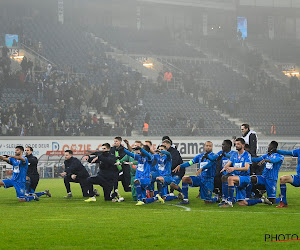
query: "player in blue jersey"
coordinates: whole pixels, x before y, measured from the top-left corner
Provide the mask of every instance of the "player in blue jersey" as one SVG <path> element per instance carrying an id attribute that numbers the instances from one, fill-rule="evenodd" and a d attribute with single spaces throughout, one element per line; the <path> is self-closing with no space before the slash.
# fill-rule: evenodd
<path id="1" fill-rule="evenodd" d="M 23 146 L 17 146 L 15 149 L 15 156 L 8 156 L 10 155 L 0 156 L 1 160 L 5 161 L 13 166 L 13 174 L 11 179 L 7 179 L 0 181 L 0 187 L 3 186 L 6 188 L 14 187 L 16 191 L 17 197 L 18 198 L 20 202 L 30 201 L 34 199 L 34 200 L 38 200 L 38 197 L 34 194 L 31 196 L 25 196 L 26 182 L 26 178 L 28 166 L 28 160 L 27 158 L 22 156 L 24 151 L 24 150 Z"/>
<path id="2" fill-rule="evenodd" d="M 135 188 L 136 188 L 137 198 L 138 201 L 136 205 L 143 205 L 146 203 L 149 203 L 154 201 L 154 197 L 148 202 L 148 199 L 146 199 L 146 190 L 148 190 L 151 184 L 150 171 L 152 165 L 154 160 L 153 155 L 149 154 L 150 150 L 149 146 L 145 145 L 141 148 L 135 148 L 136 152 L 135 154 L 125 149 L 124 150 L 125 153 L 136 160 L 137 160 L 137 165 L 136 174 L 134 182 Z"/>
<path id="3" fill-rule="evenodd" d="M 278 206 L 275 208 L 279 208 L 288 207 L 286 196 L 286 183 L 289 183 L 295 187 L 300 187 L 300 149 L 296 149 L 292 151 L 289 151 L 277 150 L 277 153 L 283 155 L 290 155 L 288 156 L 298 157 L 297 174 L 295 175 L 289 175 L 281 176 L 280 179 L 280 188 L 281 192 L 282 200 Z"/>
<path id="4" fill-rule="evenodd" d="M 277 153 L 275 153 L 277 150 L 278 144 L 276 141 L 272 141 L 268 146 L 268 153 L 260 157 L 252 158 L 252 162 L 257 162 L 261 165 L 265 164 L 265 166 L 262 175 L 255 175 L 251 176 L 251 181 L 253 184 L 264 185 L 266 189 L 267 193 L 267 200 L 264 196 L 260 199 L 248 200 L 248 204 L 254 205 L 258 203 L 262 203 L 262 199 L 266 204 L 272 205 L 280 202 L 280 198 L 276 198 L 278 174 L 284 159 L 284 157 Z"/>
<path id="5" fill-rule="evenodd" d="M 158 148 L 158 155 L 154 155 L 154 157 L 158 157 L 158 161 L 156 167 L 157 165 L 158 177 L 157 176 L 156 179 L 160 192 L 161 193 L 157 196 L 159 200 L 163 203 L 164 203 L 160 198 L 160 197 L 164 200 L 169 201 L 178 198 L 177 196 L 173 195 L 167 195 L 168 187 L 168 185 L 177 185 L 179 184 L 181 180 L 179 176 L 172 176 L 171 173 L 172 162 L 172 158 L 171 154 L 167 151 L 167 149 L 165 145 L 160 145 Z M 182 199 L 183 198 L 182 193 L 179 193 L 179 199 L 180 197 Z"/>
<path id="6" fill-rule="evenodd" d="M 234 152 L 228 162 L 220 172 L 227 172 L 228 174 L 233 173 L 234 175 L 228 177 L 228 193 L 229 193 L 227 201 L 220 207 L 233 207 L 233 198 L 235 185 L 237 186 L 236 193 L 236 198 L 240 206 L 244 206 L 248 205 L 246 198 L 246 187 L 250 184 L 251 180 L 250 175 L 250 165 L 252 162 L 250 154 L 244 150 L 245 142 L 243 138 L 238 138 L 235 145 L 237 152 Z"/>
<path id="7" fill-rule="evenodd" d="M 217 180 L 216 182 L 216 178 L 220 178 L 218 175 L 221 174 L 221 183 L 222 197 L 222 202 L 218 205 L 223 205 L 226 201 L 228 197 L 228 177 L 234 174 L 232 173 L 228 174 L 226 171 L 222 172 L 220 172 L 228 162 L 229 161 L 231 156 L 235 151 L 231 151 L 232 145 L 232 141 L 230 140 L 224 140 L 222 144 L 222 150 L 213 156 L 208 155 L 208 158 L 213 161 L 216 160 L 217 164 L 216 174 L 214 183 L 216 184 Z M 220 168 L 217 168 L 219 164 Z"/>
<path id="8" fill-rule="evenodd" d="M 154 197 L 154 191 L 156 179 L 159 175 L 158 168 L 157 169 L 158 163 L 161 157 L 159 153 L 160 152 L 153 152 L 153 160 L 152 164 L 150 168 L 150 172 L 151 184 L 149 187 L 148 192 L 149 192 L 147 196 L 151 198 Z M 151 148 L 149 152 L 151 155 Z M 156 154 L 157 153 L 159 154 Z"/>
<path id="9" fill-rule="evenodd" d="M 184 163 L 176 167 L 173 171 L 178 172 L 182 168 L 188 167 L 194 164 L 199 163 L 199 169 L 197 172 L 197 176 L 182 177 L 182 192 L 184 197 L 183 201 L 178 204 L 183 205 L 189 204 L 188 193 L 188 188 L 190 184 L 193 187 L 200 187 L 201 200 L 202 198 L 205 203 L 212 203 L 212 194 L 214 186 L 214 179 L 216 168 L 216 162 L 209 159 L 208 156 L 213 156 L 212 150 L 213 148 L 213 144 L 210 140 L 205 143 L 205 153 L 200 154 L 196 156 L 193 160 Z"/>

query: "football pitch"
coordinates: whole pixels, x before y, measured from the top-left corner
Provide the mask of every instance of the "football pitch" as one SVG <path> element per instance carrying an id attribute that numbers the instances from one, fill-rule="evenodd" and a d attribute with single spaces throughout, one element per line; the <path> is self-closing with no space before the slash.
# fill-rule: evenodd
<path id="1" fill-rule="evenodd" d="M 15 190 L 11 188 L 6 190 L 0 188 L 0 213 L 1 217 L 0 242 L 0 249 L 62 249 L 66 248 L 91 249 L 97 248 L 102 249 L 108 248 L 119 249 L 149 249 L 153 248 L 172 249 L 247 249 L 280 248 L 300 249 L 300 241 L 291 241 L 275 242 L 265 241 L 265 235 L 296 234 L 300 237 L 300 189 L 287 184 L 287 195 L 289 207 L 279 209 L 261 203 L 255 206 L 240 207 L 236 204 L 233 208 L 221 208 L 214 204 L 204 204 L 202 200 L 196 199 L 199 188 L 189 188 L 190 205 L 185 207 L 177 206 L 178 199 L 164 204 L 157 203 L 147 204 L 143 206 L 135 206 L 130 193 L 121 192 L 124 196 L 126 201 L 120 203 L 104 202 L 102 188 L 98 186 L 93 186 L 100 190 L 101 195 L 97 198 L 97 202 L 85 203 L 82 197 L 79 184 L 71 184 L 73 198 L 67 199 L 63 198 L 66 194 L 63 179 L 41 179 L 37 191 L 50 190 L 52 197 L 48 198 L 42 196 L 39 201 L 19 203 L 16 198 Z M 278 176 L 289 174 L 285 172 L 281 172 Z"/>

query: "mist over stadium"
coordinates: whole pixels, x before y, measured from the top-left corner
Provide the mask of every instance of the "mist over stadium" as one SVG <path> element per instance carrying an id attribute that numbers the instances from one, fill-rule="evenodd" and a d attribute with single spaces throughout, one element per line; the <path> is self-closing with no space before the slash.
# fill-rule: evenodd
<path id="1" fill-rule="evenodd" d="M 21 225 L 16 236 L 11 236 L 10 221 L 5 221 L 8 231 L 2 231 L 8 237 L 1 247 L 27 247 L 28 236 L 21 233 L 31 229 L 37 239 L 46 238 L 37 248 L 77 247 L 82 248 L 183 248 L 183 238 L 188 241 L 186 246 L 194 249 L 199 239 L 195 232 L 190 235 L 182 234 L 180 228 L 191 231 L 190 225 L 209 234 L 201 239 L 203 248 L 221 248 L 224 244 L 210 242 L 215 237 L 231 242 L 234 249 L 240 244 L 254 244 L 249 248 L 263 248 L 271 246 L 268 239 L 291 240 L 285 234 L 299 235 L 299 202 L 298 177 L 300 173 L 298 151 L 300 144 L 300 0 L 55 0 L 0 0 L 0 163 L 0 188 L 0 205 L 3 218 L 9 214 L 16 223 L 21 223 L 16 218 L 25 211 L 33 218 L 33 209 L 45 214 L 42 220 L 49 220 L 54 229 L 56 217 L 59 227 L 48 235 L 42 228 L 51 228 L 39 221 L 29 228 L 30 218 L 26 218 L 26 225 Z M 238 207 L 238 188 L 242 181 L 234 182 L 236 196 L 229 203 L 237 217 L 209 203 L 222 203 L 224 184 L 222 170 L 228 161 L 233 161 L 227 152 L 238 150 L 239 138 L 243 146 L 249 145 L 249 159 L 253 159 L 248 170 L 250 199 L 273 206 Z M 162 159 L 172 165 L 169 175 L 181 177 L 169 180 L 149 174 L 153 188 L 135 181 L 142 178 L 135 175 L 140 163 L 152 160 L 152 167 Z M 209 217 L 224 214 L 229 231 L 233 229 L 235 219 L 242 215 L 252 234 L 247 236 L 246 231 L 233 240 L 229 234 L 219 235 L 223 229 L 216 220 L 210 222 Z M 260 178 L 252 179 L 274 168 L 271 156 L 281 158 L 278 170 L 273 176 L 275 195 L 270 195 L 266 182 L 264 188 L 255 184 L 263 184 Z M 19 187 L 4 180 L 11 180 L 24 163 L 22 156 L 28 160 L 27 185 L 39 176 L 31 189 Z M 202 163 L 215 162 L 212 187 L 202 180 L 197 184 L 194 178 L 209 170 Z M 173 230 L 181 237 L 157 245 L 152 239 L 164 241 L 166 232 Z M 18 199 L 24 199 L 19 190 L 24 190 L 25 199 L 41 201 L 18 204 L 13 189 L 3 190 L 9 187 L 16 189 Z M 86 232 L 81 234 L 73 245 L 70 239 L 63 241 L 69 230 L 73 240 L 82 224 Z M 92 217 L 85 218 L 90 213 L 104 220 L 117 219 L 110 227 Z M 67 170 L 70 157 L 77 167 L 83 167 L 80 173 Z M 200 186 L 199 191 L 191 188 L 189 200 L 184 192 L 184 183 L 190 187 Z M 278 220 L 280 225 L 276 230 L 267 228 L 268 222 Z M 93 239 L 90 227 L 95 223 L 100 238 Z M 160 213 L 167 222 L 148 223 Z M 67 217 L 57 214 L 62 209 L 71 209 Z M 72 221 L 78 210 L 82 211 L 78 223 Z M 124 232 L 133 225 L 135 237 Z M 34 170 L 30 171 L 30 157 L 35 157 Z M 135 192 L 136 188 L 142 188 L 141 201 Z M 202 213 L 206 215 L 197 222 L 192 219 Z M 111 163 L 102 159 L 110 151 Z M 231 143 L 230 150 L 224 152 L 224 143 Z M 149 243 L 146 224 L 153 234 Z M 144 203 L 142 208 L 134 206 L 136 201 Z M 261 229 L 248 224 L 252 219 Z M 113 232 L 121 234 L 119 244 Z M 88 178 L 104 175 L 104 180 Z M 295 241 L 287 243 L 292 248 L 297 246 Z M 275 210 L 275 199 L 281 208 Z M 36 196 L 35 188 L 43 190 Z M 89 204 L 83 202 L 82 196 L 88 200 Z M 142 227 L 135 226 L 142 221 Z M 167 231 L 161 234 L 159 228 Z M 261 159 L 256 165 L 255 158 Z M 18 245 L 18 239 L 24 242 Z"/>

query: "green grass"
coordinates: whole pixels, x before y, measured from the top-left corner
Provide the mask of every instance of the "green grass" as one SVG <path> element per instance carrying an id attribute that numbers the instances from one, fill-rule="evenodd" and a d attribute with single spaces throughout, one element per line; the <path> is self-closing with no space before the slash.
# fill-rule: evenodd
<path id="1" fill-rule="evenodd" d="M 24 249 L 90 248 L 107 248 L 140 249 L 160 248 L 171 249 L 242 249 L 281 248 L 300 248 L 300 241 L 288 242 L 264 242 L 265 234 L 300 234 L 300 190 L 287 184 L 287 192 L 289 208 L 280 209 L 262 204 L 250 207 L 240 207 L 236 205 L 232 208 L 219 208 L 216 204 L 206 205 L 200 200 L 195 198 L 199 188 L 190 188 L 190 211 L 176 206 L 177 200 L 163 204 L 155 203 L 137 207 L 128 192 L 124 195 L 126 202 L 118 203 L 104 202 L 102 192 L 96 203 L 84 203 L 79 184 L 72 184 L 73 199 L 64 200 L 65 190 L 62 179 L 41 179 L 37 191 L 49 188 L 53 196 L 52 198 L 41 197 L 39 202 L 18 203 L 16 197 L 14 188 L 6 189 L 0 188 L 0 220 L 1 224 L 0 235 L 0 248 L 15 249 Z"/>

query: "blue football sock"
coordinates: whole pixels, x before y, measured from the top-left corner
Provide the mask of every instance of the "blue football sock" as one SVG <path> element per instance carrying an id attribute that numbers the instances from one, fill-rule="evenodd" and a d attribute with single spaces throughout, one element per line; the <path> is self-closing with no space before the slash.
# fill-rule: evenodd
<path id="1" fill-rule="evenodd" d="M 155 197 L 158 193 L 158 191 L 154 191 L 154 195 Z"/>
<path id="2" fill-rule="evenodd" d="M 251 193 L 252 187 L 252 183 L 250 183 L 246 188 L 246 198 L 251 198 L 251 195 L 252 191 Z"/>
<path id="3" fill-rule="evenodd" d="M 228 201 L 231 202 L 232 202 L 234 193 L 234 186 L 228 186 Z"/>
<path id="4" fill-rule="evenodd" d="M 142 191 L 140 183 L 136 183 L 134 184 L 135 186 L 137 196 L 137 200 L 140 201 L 142 201 Z"/>
<path id="5" fill-rule="evenodd" d="M 145 203 L 152 203 L 157 200 L 157 197 L 153 197 L 151 198 L 147 198 L 145 199 Z"/>
<path id="6" fill-rule="evenodd" d="M 248 201 L 247 199 L 248 206 L 256 205 L 256 204 L 264 202 L 261 200 L 263 199 L 249 199 Z"/>
<path id="7" fill-rule="evenodd" d="M 38 196 L 37 197 L 43 196 L 41 195 L 45 195 L 45 192 L 43 191 L 41 192 L 34 193 Z"/>
<path id="8" fill-rule="evenodd" d="M 182 193 L 182 190 L 179 186 L 177 190 L 177 191 L 181 193 Z"/>
<path id="9" fill-rule="evenodd" d="M 276 204 L 280 203 L 281 199 L 281 197 L 277 197 L 275 200 L 275 204 Z"/>
<path id="10" fill-rule="evenodd" d="M 175 196 L 171 196 L 167 195 L 165 201 L 171 201 L 178 198 L 178 196 L 173 195 Z"/>
<path id="11" fill-rule="evenodd" d="M 222 185 L 222 199 L 225 200 L 228 198 L 228 182 L 223 182 Z"/>
<path id="12" fill-rule="evenodd" d="M 282 197 L 282 200 L 284 204 L 287 204 L 286 193 L 286 184 L 280 184 L 280 188 Z"/>
<path id="13" fill-rule="evenodd" d="M 188 185 L 190 184 L 186 183 L 182 183 L 182 192 L 184 196 L 184 199 L 188 199 Z"/>
<path id="14" fill-rule="evenodd" d="M 34 196 L 26 196 L 25 198 L 26 202 L 32 201 L 34 198 Z"/>

